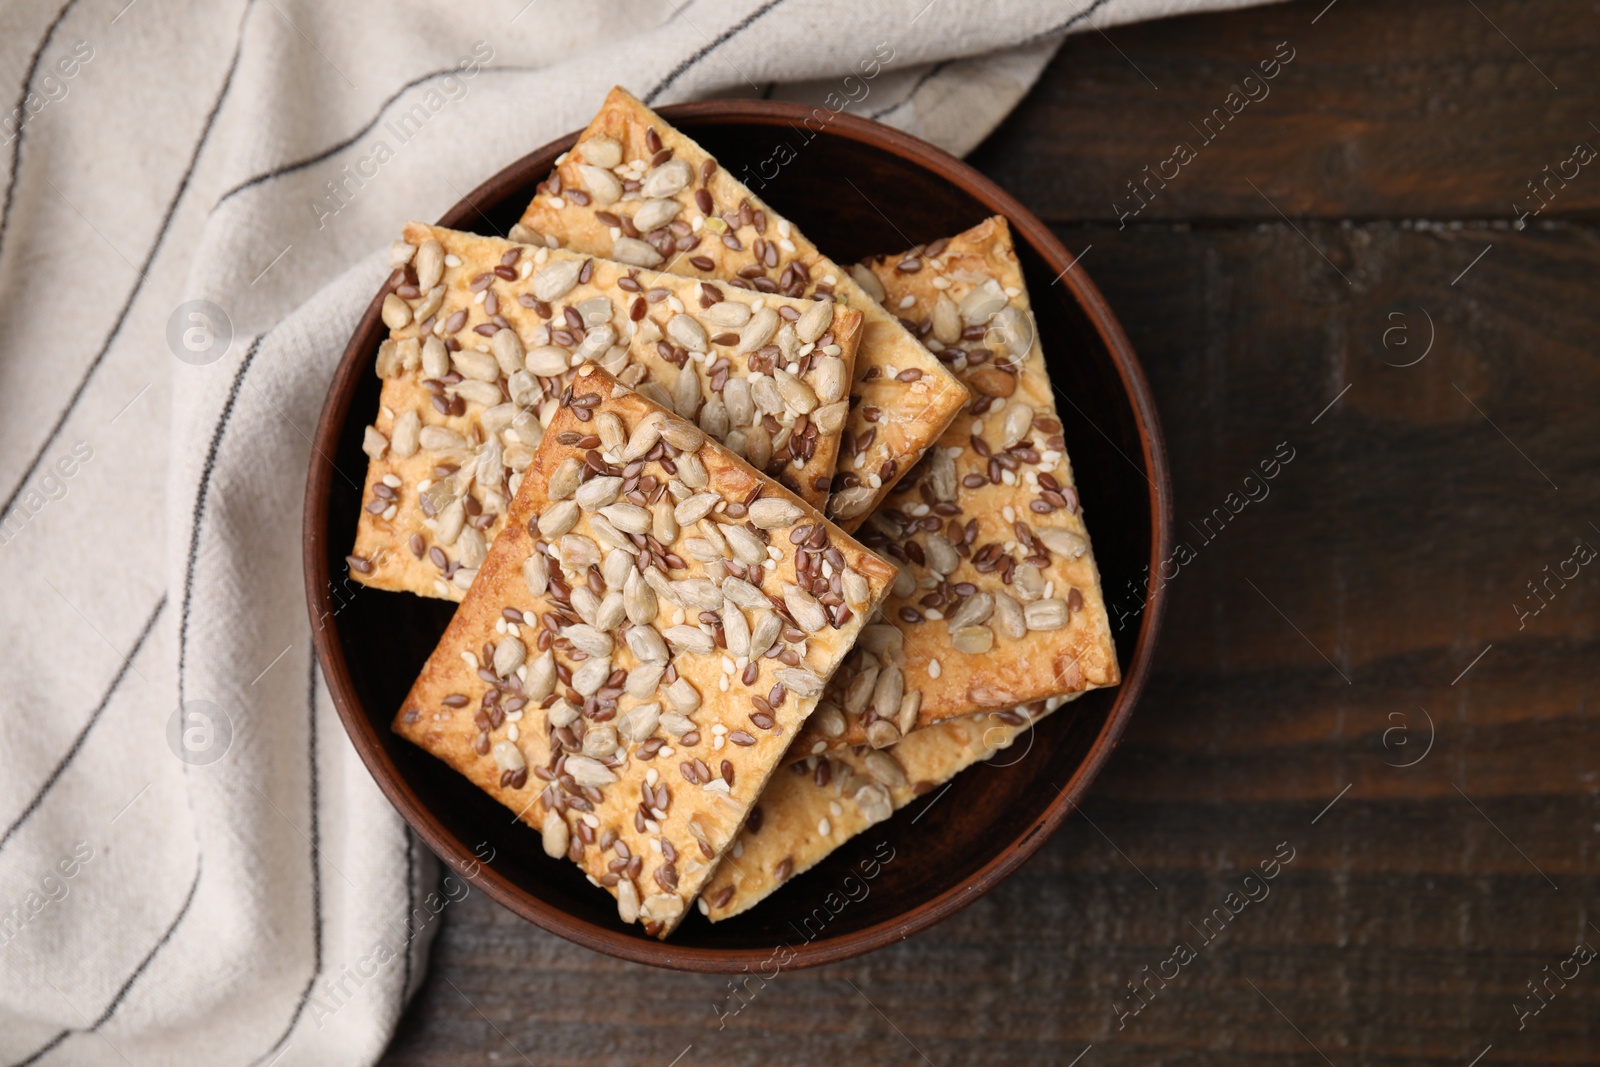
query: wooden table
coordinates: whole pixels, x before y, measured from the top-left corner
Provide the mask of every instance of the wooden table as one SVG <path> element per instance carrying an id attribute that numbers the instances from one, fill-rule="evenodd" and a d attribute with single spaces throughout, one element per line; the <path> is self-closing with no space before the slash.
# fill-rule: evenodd
<path id="1" fill-rule="evenodd" d="M 1600 958 L 1580 967 L 1574 946 L 1600 947 L 1600 727 L 1594 717 L 1600 565 L 1577 563 L 1577 545 L 1600 546 L 1600 238 L 1600 163 L 1568 164 L 1579 141 L 1600 146 L 1600 19 L 1592 2 L 1316 0 L 1084 34 L 1070 41 L 1014 116 L 972 159 L 1057 228 L 1121 314 L 1157 394 L 1175 469 L 1177 534 L 1194 552 L 1175 578 L 1156 676 L 1118 753 L 1079 814 L 1011 880 L 955 918 L 906 944 L 845 965 L 783 975 L 720 1029 L 712 1006 L 728 997 L 728 978 L 662 973 L 583 951 L 529 926 L 476 893 L 447 911 L 428 974 L 385 1063 L 782 1064 L 1398 1064 L 1593 1063 L 1600 1059 Z M 1208 144 L 1195 129 L 1262 60 L 1292 53 L 1263 98 L 1246 104 Z M 1207 524 L 1260 461 L 1293 450 L 1267 496 Z M 1164 170 L 1179 139 L 1200 147 L 1137 213 L 1127 183 Z M 1516 229 L 1516 212 L 1539 206 L 1526 184 L 1561 169 L 1577 176 L 1547 182 L 1544 210 Z M 1292 853 L 1264 897 L 1251 869 Z"/>

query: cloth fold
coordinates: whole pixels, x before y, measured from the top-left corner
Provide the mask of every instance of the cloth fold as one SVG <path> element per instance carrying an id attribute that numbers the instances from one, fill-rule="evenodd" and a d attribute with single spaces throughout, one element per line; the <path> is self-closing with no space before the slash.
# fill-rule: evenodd
<path id="1" fill-rule="evenodd" d="M 977 144 L 1027 91 L 1066 33 L 1234 3 L 1229 0 L 1080 0 L 1063 4 L 813 0 L 549 3 L 519 0 L 445 10 L 429 5 L 236 0 L 201 5 L 25 0 L 0 13 L 0 83 L 16 104 L 0 121 L 0 293 L 11 352 L 0 364 L 0 630 L 8 649 L 0 673 L 0 1063 L 355 1064 L 375 1062 L 424 972 L 429 940 L 471 881 L 442 872 L 379 793 L 342 731 L 315 663 L 300 577 L 300 514 L 312 429 L 342 345 L 386 271 L 386 247 L 408 218 L 431 219 L 509 161 L 586 122 L 614 82 L 656 105 L 720 95 L 774 95 L 873 116 L 962 154 Z"/>

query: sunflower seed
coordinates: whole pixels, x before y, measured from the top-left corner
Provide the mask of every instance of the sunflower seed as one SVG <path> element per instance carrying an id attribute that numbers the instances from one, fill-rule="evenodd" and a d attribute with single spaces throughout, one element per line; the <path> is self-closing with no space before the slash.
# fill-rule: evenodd
<path id="1" fill-rule="evenodd" d="M 580 485 L 575 492 L 575 499 L 580 507 L 586 512 L 597 511 L 606 507 L 618 499 L 624 479 L 617 476 L 598 476 Z"/>
<path id="2" fill-rule="evenodd" d="M 691 715 L 701 704 L 700 692 L 686 679 L 679 676 L 665 691 L 664 695 L 667 702 L 681 715 Z"/>
<path id="3" fill-rule="evenodd" d="M 724 387 L 723 398 L 728 410 L 729 419 L 732 426 L 736 428 L 747 426 L 752 423 L 755 417 L 755 409 L 751 397 L 748 380 L 742 378 L 736 378 L 728 381 Z"/>
<path id="4" fill-rule="evenodd" d="M 750 631 L 748 623 L 741 609 L 734 604 L 728 603 L 723 606 L 721 613 L 721 621 L 728 652 L 735 657 L 745 657 L 749 655 L 750 647 Z"/>
<path id="5" fill-rule="evenodd" d="M 824 681 L 811 671 L 803 667 L 782 668 L 776 672 L 777 679 L 788 690 L 800 697 L 812 697 L 821 695 L 824 687 Z"/>
<path id="6" fill-rule="evenodd" d="M 766 563 L 767 556 L 764 544 L 744 527 L 730 525 L 723 531 L 736 560 L 747 567 Z M 741 586 L 752 589 L 757 600 L 764 600 L 764 596 L 745 583 L 739 582 Z M 761 604 L 742 603 L 746 607 L 757 607 Z"/>
<path id="7" fill-rule="evenodd" d="M 617 166 L 622 162 L 622 146 L 616 139 L 606 136 L 599 136 L 585 140 L 577 147 L 577 153 L 588 164 L 608 170 Z"/>
<path id="8" fill-rule="evenodd" d="M 649 233 L 672 222 L 681 211 L 682 206 L 677 200 L 662 198 L 645 200 L 633 215 L 632 220 L 634 226 L 640 233 Z"/>
<path id="9" fill-rule="evenodd" d="M 836 435 L 843 429 L 848 412 L 849 400 L 841 400 L 817 408 L 811 415 L 811 422 L 816 425 L 821 433 L 830 436 Z M 866 500 L 871 501 L 871 490 L 868 490 Z M 859 489 L 865 487 L 853 487 Z M 846 490 L 846 494 L 852 491 Z"/>
<path id="10" fill-rule="evenodd" d="M 1060 528 L 1044 527 L 1036 531 L 1037 536 L 1049 551 L 1069 559 L 1079 559 L 1088 549 L 1088 542 L 1080 535 L 1072 531 Z M 399 452 L 399 425 L 397 421 L 393 447 Z"/>
<path id="11" fill-rule="evenodd" d="M 644 661 L 637 665 L 628 673 L 624 686 L 628 695 L 641 699 L 654 695 L 666 666 L 665 661 Z"/>
<path id="12" fill-rule="evenodd" d="M 668 628 L 663 635 L 670 644 L 680 651 L 709 656 L 715 647 L 712 637 L 696 627 L 683 625 L 677 625 Z"/>
<path id="13" fill-rule="evenodd" d="M 673 581 L 672 586 L 678 600 L 685 608 L 700 611 L 720 611 L 723 605 L 724 595 L 715 582 L 701 578 Z"/>
<path id="14" fill-rule="evenodd" d="M 609 657 L 614 649 L 614 642 L 611 634 L 584 623 L 577 623 L 566 627 L 561 632 L 561 636 L 587 655 L 593 657 Z"/>
<path id="15" fill-rule="evenodd" d="M 545 815 L 542 826 L 542 844 L 546 855 L 555 859 L 560 859 L 566 856 L 569 846 L 570 831 L 564 819 L 560 813 L 551 808 Z"/>
<path id="16" fill-rule="evenodd" d="M 906 787 L 909 783 L 902 767 L 889 753 L 882 751 L 871 751 L 863 757 L 863 765 L 867 772 L 883 786 L 894 788 Z"/>
<path id="17" fill-rule="evenodd" d="M 978 625 L 987 621 L 994 609 L 994 597 L 989 593 L 980 591 L 965 599 L 947 618 L 947 626 L 952 633 L 961 628 Z"/>
<path id="18" fill-rule="evenodd" d="M 944 345 L 952 345 L 960 340 L 963 325 L 957 305 L 946 295 L 941 293 L 935 302 L 931 316 L 931 325 L 933 336 Z"/>
<path id="19" fill-rule="evenodd" d="M 453 354 L 452 361 L 453 366 L 463 377 L 486 382 L 494 382 L 500 377 L 500 369 L 495 358 L 489 354 L 470 349 L 463 349 Z"/>
<path id="20" fill-rule="evenodd" d="M 559 299 L 576 287 L 582 267 L 582 261 L 575 258 L 561 258 L 548 264 L 537 272 L 532 279 L 531 291 L 535 299 L 548 303 Z"/>
<path id="21" fill-rule="evenodd" d="M 630 463 L 643 458 L 654 448 L 659 439 L 663 417 L 658 414 L 653 413 L 636 424 L 620 457 L 624 463 Z"/>
<path id="22" fill-rule="evenodd" d="M 571 570 L 576 569 L 581 570 L 600 561 L 602 554 L 597 544 L 589 538 L 581 534 L 568 533 L 560 538 L 559 545 L 560 556 L 564 569 Z"/>
<path id="23" fill-rule="evenodd" d="M 993 648 L 994 634 L 987 626 L 971 625 L 952 630 L 950 637 L 952 647 L 957 651 L 966 654 L 981 654 L 989 652 Z"/>
<path id="24" fill-rule="evenodd" d="M 648 199 L 671 197 L 688 186 L 692 180 L 693 175 L 688 163 L 682 160 L 673 159 L 651 170 L 643 180 L 640 190 L 641 195 Z"/>
<path id="25" fill-rule="evenodd" d="M 639 239 L 623 236 L 614 241 L 611 258 L 626 264 L 652 269 L 660 266 L 664 261 L 660 253 L 651 244 Z"/>
<path id="26" fill-rule="evenodd" d="M 1069 614 L 1064 600 L 1057 598 L 1050 598 L 1036 601 L 1027 605 L 1023 610 L 1028 631 L 1043 631 L 1060 629 L 1067 624 Z"/>
<path id="27" fill-rule="evenodd" d="M 646 626 L 653 622 L 658 612 L 657 600 L 654 592 L 646 582 L 638 578 L 638 572 L 634 571 L 627 580 L 624 586 L 624 606 L 626 617 L 637 626 Z"/>
<path id="28" fill-rule="evenodd" d="M 421 347 L 421 365 L 424 375 L 431 379 L 442 379 L 450 372 L 450 358 L 448 350 L 442 341 L 437 336 L 429 335 Z"/>
<path id="29" fill-rule="evenodd" d="M 530 594 L 536 597 L 541 597 L 548 591 L 548 568 L 545 558 L 542 554 L 534 554 L 524 561 L 522 571 L 525 584 Z"/>
<path id="30" fill-rule="evenodd" d="M 626 442 L 626 435 L 620 419 L 613 412 L 603 411 L 595 419 L 595 432 L 600 437 L 603 448 L 608 452 L 619 453 Z"/>
<path id="31" fill-rule="evenodd" d="M 705 468 L 698 456 L 691 452 L 686 452 L 675 460 L 678 468 L 678 475 L 685 485 L 692 489 L 703 489 L 708 483 L 708 476 Z"/>
<path id="32" fill-rule="evenodd" d="M 970 291 L 960 302 L 959 311 L 962 321 L 968 325 L 980 325 L 988 323 L 1006 304 L 1006 296 L 995 278 L 988 278 L 979 286 Z"/>
<path id="33" fill-rule="evenodd" d="M 643 508 L 631 503 L 620 501 L 601 508 L 601 514 L 609 520 L 619 529 L 629 534 L 643 534 L 652 530 L 651 514 Z"/>
<path id="34" fill-rule="evenodd" d="M 751 396 L 757 407 L 766 414 L 776 415 L 784 411 L 785 406 L 782 393 L 780 392 L 774 379 L 763 375 L 750 381 Z"/>
<path id="35" fill-rule="evenodd" d="M 703 317 L 713 325 L 730 329 L 737 329 L 743 326 L 750 320 L 752 313 L 748 305 L 732 301 L 719 301 L 703 311 Z"/>
<path id="36" fill-rule="evenodd" d="M 778 390 L 786 407 L 796 415 L 808 414 L 815 410 L 818 405 L 818 396 L 803 380 L 780 369 L 775 369 L 774 374 Z"/>
<path id="37" fill-rule="evenodd" d="M 701 397 L 701 391 L 694 363 L 690 362 L 680 370 L 675 380 L 672 398 L 672 407 L 679 416 L 691 419 L 696 415 Z M 664 437 L 667 431 L 665 425 L 662 432 Z"/>
<path id="38" fill-rule="evenodd" d="M 389 446 L 389 440 L 373 426 L 369 425 L 364 428 L 362 451 L 374 460 L 380 459 Z"/>
<path id="39" fill-rule="evenodd" d="M 681 419 L 668 419 L 662 427 L 661 434 L 663 439 L 675 448 L 685 452 L 690 452 L 699 448 L 704 440 L 704 434 L 692 424 Z"/>
<path id="40" fill-rule="evenodd" d="M 624 877 L 617 883 L 616 890 L 617 907 L 619 919 L 625 924 L 632 924 L 638 921 L 640 914 L 640 903 L 637 890 L 632 879 Z"/>
<path id="41" fill-rule="evenodd" d="M 621 181 L 609 169 L 587 164 L 579 164 L 577 168 L 583 185 L 600 204 L 612 204 L 621 198 L 623 191 Z"/>
<path id="42" fill-rule="evenodd" d="M 897 743 L 901 737 L 901 733 L 893 722 L 887 719 L 877 719 L 866 728 L 867 743 L 874 749 L 881 749 L 889 747 Z"/>
<path id="43" fill-rule="evenodd" d="M 638 705 L 620 718 L 617 724 L 618 733 L 632 742 L 640 743 L 648 739 L 657 729 L 660 719 L 660 708 L 658 703 L 651 702 Z"/>
<path id="44" fill-rule="evenodd" d="M 790 501 L 776 497 L 764 497 L 749 505 L 749 519 L 757 526 L 763 529 L 772 529 L 791 526 L 802 518 L 804 513 L 800 507 Z"/>
<path id="45" fill-rule="evenodd" d="M 610 657 L 597 657 L 584 660 L 571 674 L 571 688 L 584 697 L 592 696 L 604 685 L 612 670 Z"/>
<path id="46" fill-rule="evenodd" d="M 630 626 L 625 632 L 625 640 L 629 650 L 640 662 L 655 662 L 664 663 L 670 658 L 666 645 L 660 634 L 649 624 Z"/>
<path id="47" fill-rule="evenodd" d="M 843 361 L 833 356 L 825 356 L 814 363 L 812 373 L 813 388 L 819 402 L 831 404 L 844 398 L 847 383 Z"/>
<path id="48" fill-rule="evenodd" d="M 887 295 L 880 281 L 872 271 L 859 264 L 852 264 L 850 268 L 851 278 L 876 302 L 883 303 Z"/>
<path id="49" fill-rule="evenodd" d="M 412 321 L 412 308 L 400 297 L 394 293 L 390 293 L 385 296 L 382 306 L 382 322 L 391 329 L 399 329 L 404 327 Z"/>
<path id="50" fill-rule="evenodd" d="M 792 584 L 784 583 L 782 587 L 783 600 L 786 607 L 801 629 L 809 633 L 816 633 L 826 628 L 828 624 L 827 616 L 820 603 L 807 592 Z"/>
<path id="51" fill-rule="evenodd" d="M 477 569 L 487 557 L 487 545 L 481 529 L 467 524 L 460 532 L 457 542 L 459 559 L 464 569 Z"/>
<path id="52" fill-rule="evenodd" d="M 829 509 L 837 519 L 850 519 L 864 513 L 873 501 L 875 490 L 865 485 L 861 485 L 842 490 L 833 494 L 829 500 Z"/>
<path id="53" fill-rule="evenodd" d="M 739 332 L 739 339 L 735 349 L 736 353 L 741 354 L 756 350 L 767 343 L 776 331 L 779 325 L 778 314 L 771 307 L 764 307 L 754 313 L 751 318 Z"/>
<path id="54" fill-rule="evenodd" d="M 439 283 L 442 277 L 444 266 L 444 251 L 439 241 L 430 237 L 422 242 L 418 247 L 414 263 L 419 288 L 429 290 Z"/>
<path id="55" fill-rule="evenodd" d="M 991 348 L 997 348 L 1007 353 L 1015 360 L 1025 357 L 1033 347 L 1034 331 L 1031 316 L 1016 307 L 1006 306 L 994 316 L 985 335 L 985 340 Z"/>
<path id="56" fill-rule="evenodd" d="M 490 406 L 500 401 L 502 395 L 497 385 L 489 381 L 477 379 L 466 379 L 448 388 L 452 393 L 466 401 L 482 406 Z"/>
<path id="57" fill-rule="evenodd" d="M 750 648 L 750 660 L 754 662 L 768 651 L 777 640 L 783 628 L 783 623 L 776 613 L 769 610 L 758 611 L 751 629 Z"/>
<path id="58" fill-rule="evenodd" d="M 922 694 L 920 690 L 913 690 L 906 693 L 902 698 L 900 709 L 896 718 L 896 723 L 902 734 L 910 733 L 916 726 L 922 701 Z"/>
<path id="59" fill-rule="evenodd" d="M 442 285 L 436 285 L 427 290 L 422 300 L 418 302 L 413 311 L 413 319 L 419 323 L 424 322 L 435 315 L 442 305 L 446 287 Z"/>
<path id="60" fill-rule="evenodd" d="M 904 678 L 900 668 L 892 663 L 885 665 L 880 672 L 872 693 L 872 706 L 878 717 L 892 720 L 898 711 L 904 692 Z"/>
<path id="61" fill-rule="evenodd" d="M 416 453 L 420 442 L 420 420 L 415 411 L 408 410 L 396 417 L 392 429 L 390 447 L 396 455 L 402 458 L 408 458 Z"/>
<path id="62" fill-rule="evenodd" d="M 679 526 L 689 526 L 709 514 L 716 505 L 722 502 L 722 497 L 716 493 L 702 492 L 691 496 L 677 505 L 674 514 Z"/>
<path id="63" fill-rule="evenodd" d="M 605 765 L 590 757 L 575 754 L 568 756 L 564 765 L 566 773 L 570 774 L 577 785 L 597 788 L 614 783 L 618 780 L 616 775 Z"/>
<path id="64" fill-rule="evenodd" d="M 493 745 L 491 753 L 499 770 L 503 772 L 515 772 L 526 769 L 526 761 L 519 747 L 511 741 L 502 739 Z"/>
<path id="65" fill-rule="evenodd" d="M 435 533 L 435 539 L 439 545 L 446 547 L 453 546 L 463 530 L 465 519 L 465 511 L 461 500 L 453 500 L 440 512 Z"/>
<path id="66" fill-rule="evenodd" d="M 820 703 L 805 725 L 813 727 L 825 737 L 836 738 L 843 734 L 847 726 L 844 718 L 837 707 L 830 703 Z"/>
<path id="67" fill-rule="evenodd" d="M 546 718 L 548 723 L 552 728 L 557 729 L 571 725 L 581 717 L 581 711 L 564 698 L 559 698 L 546 710 Z"/>
<path id="68" fill-rule="evenodd" d="M 557 467 L 550 477 L 547 489 L 547 494 L 550 500 L 562 500 L 572 496 L 578 488 L 582 466 L 576 458 L 567 456 Z"/>
<path id="69" fill-rule="evenodd" d="M 732 427 L 725 402 L 721 396 L 714 394 L 701 409 L 698 420 L 700 426 L 706 433 L 719 440 L 727 437 Z"/>
<path id="70" fill-rule="evenodd" d="M 1000 443 L 1002 448 L 1010 448 L 1024 439 L 1030 432 L 1035 415 L 1033 408 L 1027 404 L 1016 400 L 1006 409 L 1002 424 L 1002 434 Z"/>

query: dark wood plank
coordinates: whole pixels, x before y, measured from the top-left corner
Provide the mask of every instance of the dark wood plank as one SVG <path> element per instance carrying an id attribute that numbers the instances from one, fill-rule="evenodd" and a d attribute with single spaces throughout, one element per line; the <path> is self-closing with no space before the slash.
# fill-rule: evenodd
<path id="1" fill-rule="evenodd" d="M 998 890 L 922 937 L 844 965 L 779 975 L 732 1017 L 728 978 L 661 973 L 583 951 L 524 924 L 477 893 L 446 911 L 430 973 L 384 1062 L 394 1064 L 752 1063 L 1067 1064 L 1346 1065 L 1452 1064 L 1495 1063 L 1590 1064 L 1600 1055 L 1600 959 L 1587 965 L 1521 1030 L 1514 1006 L 1582 940 L 1600 949 L 1595 853 L 1600 852 L 1600 732 L 1592 709 L 1600 640 L 1600 566 L 1542 591 L 1548 605 L 1524 620 L 1530 592 L 1583 541 L 1600 548 L 1600 365 L 1595 358 L 1600 238 L 1589 221 L 1600 187 L 1588 172 L 1556 201 L 1565 217 L 1514 232 L 1508 198 L 1596 115 L 1594 11 L 1566 0 L 1538 6 L 1476 1 L 1563 88 L 1554 94 L 1470 4 L 1341 0 L 1314 25 L 1320 0 L 1110 31 L 1159 93 L 1097 34 L 1076 39 L 976 161 L 1051 219 L 1122 316 L 1156 391 L 1174 464 L 1178 535 L 1194 552 L 1176 571 L 1159 669 L 1121 747 L 1080 814 Z M 1213 104 L 1240 68 L 1288 37 L 1300 51 L 1273 89 L 1144 216 L 1206 223 L 1117 228 L 1107 197 L 1182 122 Z M 1196 929 L 1284 841 L 1295 859 L 1209 943 Z M 1128 985 L 1160 967 L 1184 941 L 1196 956 L 1135 1015 Z M 1244 480 L 1283 444 L 1295 451 L 1262 490 Z M 1250 177 L 1288 213 L 1327 217 L 1290 227 L 1248 187 Z M 1113 588 L 1108 599 L 1135 613 L 1137 597 Z"/>
<path id="2" fill-rule="evenodd" d="M 1276 211 L 1344 218 L 1514 219 L 1514 205 L 1538 207 L 1527 185 L 1570 158 L 1579 141 L 1600 149 L 1600 83 L 1592 76 L 1600 23 L 1583 0 L 1531 4 L 1500 0 L 1440 0 L 1420 0 L 1400 8 L 1373 0 L 1341 0 L 1312 24 L 1328 0 L 1299 2 L 1120 27 L 1070 38 L 1033 91 L 972 159 L 1048 221 L 1109 220 L 1140 207 L 1127 185 L 1139 185 L 1185 142 L 1196 154 L 1190 163 L 1165 167 L 1171 181 L 1151 183 L 1147 206 L 1129 221 L 1277 218 Z M 1564 186 L 1552 183 L 1546 215 L 1593 214 L 1600 206 L 1600 173 L 1592 163 Z M 1258 88 L 1241 82 L 1273 57 L 1282 41 L 1294 59 Z M 1234 86 L 1260 97 L 1229 115 L 1225 101 Z M 1224 109 L 1210 130 L 1198 129 L 1214 109 Z"/>

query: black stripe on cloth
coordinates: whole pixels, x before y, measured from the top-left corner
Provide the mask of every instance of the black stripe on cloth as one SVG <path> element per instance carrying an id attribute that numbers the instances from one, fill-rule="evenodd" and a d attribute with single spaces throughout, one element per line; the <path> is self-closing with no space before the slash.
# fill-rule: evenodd
<path id="1" fill-rule="evenodd" d="M 400 97 L 423 83 L 458 72 L 458 67 L 450 66 L 418 77 L 404 84 L 387 98 L 368 122 L 353 134 L 313 155 L 291 163 L 280 165 L 238 184 L 219 197 L 212 210 L 213 214 L 235 196 L 261 184 L 304 169 L 324 161 L 356 143 L 381 122 L 387 111 Z M 485 67 L 480 68 L 479 73 L 527 73 L 547 69 L 543 67 Z"/>
<path id="2" fill-rule="evenodd" d="M 35 811 L 79 752 L 88 736 L 109 704 L 153 629 L 168 601 L 164 592 L 142 628 L 134 644 L 114 676 L 101 699 L 65 753 L 26 807 L 0 838 L 0 849 L 4 848 L 14 834 Z"/>
<path id="3" fill-rule="evenodd" d="M 1088 19 L 1091 15 L 1110 2 L 1112 0 L 1094 0 L 1088 6 L 1050 29 L 1038 32 L 1017 42 L 1009 47 L 1016 48 L 1034 44 L 1067 31 L 1080 22 Z"/>
<path id="4" fill-rule="evenodd" d="M 33 79 L 36 74 L 44 52 L 53 38 L 56 31 L 78 0 L 68 0 L 53 19 L 32 55 L 27 76 L 23 82 L 17 110 L 25 110 L 27 97 L 32 90 Z M 4 196 L 4 204 L 0 211 L 0 246 L 2 246 L 7 232 L 19 167 L 22 144 L 28 123 L 20 125 L 12 142 L 12 161 Z"/>
<path id="5" fill-rule="evenodd" d="M 87 368 L 51 428 L 0 509 L 0 523 L 10 513 L 17 499 L 37 469 L 51 443 L 56 439 L 118 337 L 145 282 L 178 208 L 188 188 L 203 148 L 207 142 L 222 105 L 230 90 L 242 50 L 245 21 L 256 0 L 247 0 L 231 62 L 223 85 L 208 115 L 186 170 L 168 207 L 149 252 L 108 336 Z"/>
<path id="6" fill-rule="evenodd" d="M 30 1067 L 72 1035 L 79 1033 L 92 1033 L 108 1022 L 127 995 L 136 981 L 146 970 L 156 955 L 168 942 L 179 925 L 188 913 L 195 899 L 201 871 L 200 859 L 197 855 L 195 875 L 184 901 L 178 912 L 164 933 L 120 987 L 103 1013 L 88 1027 L 82 1030 L 64 1029 L 26 1060 L 17 1063 L 14 1067 Z"/>
<path id="7" fill-rule="evenodd" d="M 184 702 L 187 641 L 200 539 L 203 526 L 205 509 L 221 443 L 246 376 L 269 331 L 254 338 L 232 380 L 227 398 L 215 428 L 204 462 L 195 502 L 187 560 L 178 636 L 178 650 L 179 658 L 177 678 L 180 705 Z"/>
<path id="8" fill-rule="evenodd" d="M 758 21 L 775 8 L 782 4 L 785 0 L 769 0 L 733 26 L 725 30 L 699 50 L 683 60 L 668 73 L 643 99 L 644 104 L 653 106 L 658 97 L 684 74 L 717 48 Z"/>
<path id="9" fill-rule="evenodd" d="M 879 120 L 883 116 L 894 112 L 912 101 L 916 93 L 930 80 L 938 75 L 953 61 L 947 59 L 936 64 L 913 84 L 906 94 L 897 102 L 867 116 L 871 120 Z"/>
<path id="10" fill-rule="evenodd" d="M 318 664 L 314 646 L 308 646 L 309 657 L 308 686 L 308 729 L 310 804 L 310 850 L 309 859 L 311 875 L 313 955 L 312 972 L 301 994 L 294 1012 L 280 1037 L 268 1052 L 253 1062 L 259 1064 L 274 1059 L 289 1040 L 303 1015 L 323 966 L 323 925 L 320 862 L 320 835 L 319 782 L 317 731 L 317 686 Z"/>

